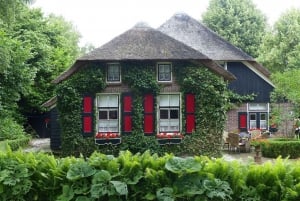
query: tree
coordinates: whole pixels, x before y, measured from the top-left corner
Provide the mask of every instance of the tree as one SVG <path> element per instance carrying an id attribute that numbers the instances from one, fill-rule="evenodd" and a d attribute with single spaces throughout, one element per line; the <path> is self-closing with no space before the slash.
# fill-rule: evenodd
<path id="1" fill-rule="evenodd" d="M 258 10 L 251 0 L 210 0 L 210 2 L 207 11 L 202 15 L 203 23 L 207 25 L 211 29 L 228 41 L 241 49 L 253 57 L 259 56 L 257 50 L 261 42 L 266 30 L 266 18 L 260 10 Z"/>
<path id="2" fill-rule="evenodd" d="M 15 13 L 18 12 L 17 9 L 19 4 L 28 4 L 32 3 L 33 0 L 0 0 L 0 22 L 1 24 L 1 20 L 5 22 L 11 22 L 9 23 L 5 23 L 8 25 L 13 21 L 14 21 Z"/>
<path id="3" fill-rule="evenodd" d="M 269 69 L 272 73 L 279 72 L 283 72 L 295 69 L 300 69 L 300 9 L 293 8 L 285 12 L 278 20 L 275 24 L 273 29 L 265 36 L 262 44 L 260 48 L 260 55 L 258 59 L 261 63 Z"/>
<path id="4" fill-rule="evenodd" d="M 13 27 L 12 28 L 12 35 L 19 40 L 26 44 L 30 44 L 31 48 L 32 58 L 26 61 L 31 68 L 36 70 L 34 81 L 34 85 L 30 89 L 28 93 L 22 95 L 22 97 L 19 103 L 20 108 L 23 113 L 38 113 L 42 112 L 41 104 L 53 96 L 54 96 L 54 90 L 55 86 L 50 82 L 56 77 L 64 71 L 74 62 L 78 55 L 80 50 L 78 46 L 79 38 L 80 36 L 71 23 L 65 21 L 63 18 L 52 15 L 45 17 L 44 16 L 40 9 L 30 9 L 24 6 L 21 13 L 17 16 Z"/>
<path id="5" fill-rule="evenodd" d="M 13 6 L 13 21 L 7 18 L 10 14 L 5 15 L 0 15 L 0 105 L 0 121 L 5 117 L 10 117 L 22 124 L 22 113 L 29 112 L 41 112 L 40 105 L 54 95 L 54 87 L 50 82 L 72 64 L 79 53 L 78 40 L 79 42 L 79 34 L 73 27 L 71 23 L 66 22 L 63 18 L 51 15 L 47 17 L 38 9 L 30 9 L 27 4 L 21 3 L 17 0 L 16 1 L 10 0 L 10 4 L 5 5 L 6 7 Z M 5 4 L 5 2 L 0 0 L 0 7 Z"/>

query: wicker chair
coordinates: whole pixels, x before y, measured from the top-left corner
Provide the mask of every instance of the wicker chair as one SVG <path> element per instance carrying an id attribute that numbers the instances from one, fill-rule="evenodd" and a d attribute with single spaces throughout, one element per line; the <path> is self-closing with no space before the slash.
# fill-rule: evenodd
<path id="1" fill-rule="evenodd" d="M 247 139 L 243 139 L 241 140 L 238 134 L 233 133 L 229 133 L 229 144 L 230 150 L 234 149 L 234 151 L 239 151 L 239 152 L 243 151 L 246 152 L 250 152 L 251 148 L 250 150 L 250 141 Z"/>
<path id="2" fill-rule="evenodd" d="M 239 139 L 239 135 L 234 133 L 230 133 L 228 134 L 229 146 L 229 147 L 230 152 L 233 148 L 236 152 L 238 150 L 240 153 Z"/>

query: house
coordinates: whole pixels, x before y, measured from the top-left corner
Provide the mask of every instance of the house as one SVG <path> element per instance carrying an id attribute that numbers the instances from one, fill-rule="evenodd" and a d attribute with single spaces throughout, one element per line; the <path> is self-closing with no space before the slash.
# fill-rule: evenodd
<path id="1" fill-rule="evenodd" d="M 127 79 L 127 83 L 125 83 L 125 75 L 128 70 L 134 68 L 138 69 L 135 74 L 140 70 L 148 68 L 150 72 L 154 72 L 155 78 L 142 74 L 138 76 L 146 76 L 145 81 L 150 78 L 151 80 L 143 84 L 143 88 L 139 91 L 143 97 L 142 99 L 143 115 L 142 125 L 144 134 L 150 136 L 157 133 L 161 133 L 170 138 L 179 135 L 180 137 L 180 133 L 191 134 L 195 129 L 195 95 L 192 93 L 182 93 L 180 86 L 175 77 L 175 70 L 182 70 L 187 66 L 194 66 L 197 68 L 205 68 L 225 80 L 231 81 L 235 79 L 234 75 L 208 57 L 197 50 L 165 34 L 158 30 L 151 28 L 144 24 L 139 24 L 131 29 L 113 39 L 109 42 L 76 60 L 73 66 L 54 80 L 53 83 L 59 85 L 66 82 L 72 77 L 79 74 L 84 70 L 89 68 L 103 71 L 103 85 L 99 84 L 98 88 L 94 86 L 91 81 L 84 87 L 93 87 L 98 89 L 94 91 L 83 95 L 81 116 L 82 134 L 85 137 L 95 138 L 95 143 L 100 145 L 107 144 L 117 144 L 121 143 L 121 136 L 132 132 L 134 122 L 132 113 L 139 108 L 132 105 L 137 98 L 137 93 L 127 84 L 133 80 Z M 60 132 L 56 130 L 51 133 L 51 149 L 60 149 Z M 78 109 L 78 105 L 74 105 L 74 107 L 67 111 L 71 113 Z M 92 74 L 91 79 L 96 79 L 100 75 L 100 71 L 98 75 Z M 52 120 L 59 118 L 55 110 Z M 48 106 L 53 105 L 54 99 L 48 101 Z M 57 103 L 61 99 L 64 94 L 57 98 Z M 69 130 L 73 129 L 74 125 L 70 125 Z M 74 131 L 70 131 L 70 135 L 74 135 Z M 76 111 L 76 116 L 80 113 Z M 159 85 L 159 88 L 154 88 Z"/>
<path id="2" fill-rule="evenodd" d="M 270 94 L 274 87 L 274 86 L 270 80 L 270 73 L 250 56 L 245 53 L 241 50 L 234 46 L 198 21 L 184 14 L 176 14 L 166 22 L 158 28 L 158 30 L 195 49 L 207 56 L 224 67 L 224 69 L 233 74 L 237 79 L 229 83 L 229 89 L 240 95 L 244 95 L 255 94 L 254 100 L 250 102 L 245 103 L 240 106 L 229 111 L 227 115 L 227 131 L 239 129 L 242 131 L 246 131 L 257 128 L 269 130 L 270 102 Z"/>

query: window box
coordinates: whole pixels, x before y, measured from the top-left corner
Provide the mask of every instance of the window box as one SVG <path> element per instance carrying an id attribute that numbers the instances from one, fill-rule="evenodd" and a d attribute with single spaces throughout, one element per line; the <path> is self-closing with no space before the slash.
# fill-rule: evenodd
<path id="1" fill-rule="evenodd" d="M 119 133 L 109 133 L 111 132 L 104 133 L 100 133 L 100 132 L 96 134 L 95 139 L 95 144 L 101 145 L 105 145 L 110 144 L 116 145 L 121 143 L 121 137 Z"/>
<path id="2" fill-rule="evenodd" d="M 176 132 L 172 133 L 158 133 L 156 136 L 157 140 L 160 145 L 173 144 L 179 144 L 181 143 L 183 139 L 183 135 L 181 133 L 177 133 Z"/>

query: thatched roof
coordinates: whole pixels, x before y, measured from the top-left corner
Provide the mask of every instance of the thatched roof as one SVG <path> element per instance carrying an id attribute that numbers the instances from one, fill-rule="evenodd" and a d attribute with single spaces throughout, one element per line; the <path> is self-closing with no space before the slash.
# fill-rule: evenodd
<path id="1" fill-rule="evenodd" d="M 252 57 L 236 47 L 218 35 L 210 29 L 198 21 L 185 14 L 181 13 L 182 14 L 176 14 L 172 17 L 166 22 L 157 29 L 162 32 L 184 43 L 193 48 L 206 55 L 210 58 L 215 61 L 246 61 L 250 63 L 259 71 L 267 77 L 271 76 L 268 70 L 267 70 L 253 59 Z"/>
<path id="2" fill-rule="evenodd" d="M 221 75 L 228 80 L 232 80 L 236 78 L 230 73 L 223 69 L 219 66 L 211 63 L 211 59 L 205 55 L 185 44 L 159 31 L 144 25 L 138 24 L 138 25 L 113 39 L 109 42 L 102 46 L 79 58 L 71 68 L 62 74 L 55 80 L 52 82 L 58 83 L 66 79 L 78 70 L 88 62 L 91 61 L 115 61 L 138 60 L 182 60 L 201 61 L 205 61 L 208 68 Z"/>

